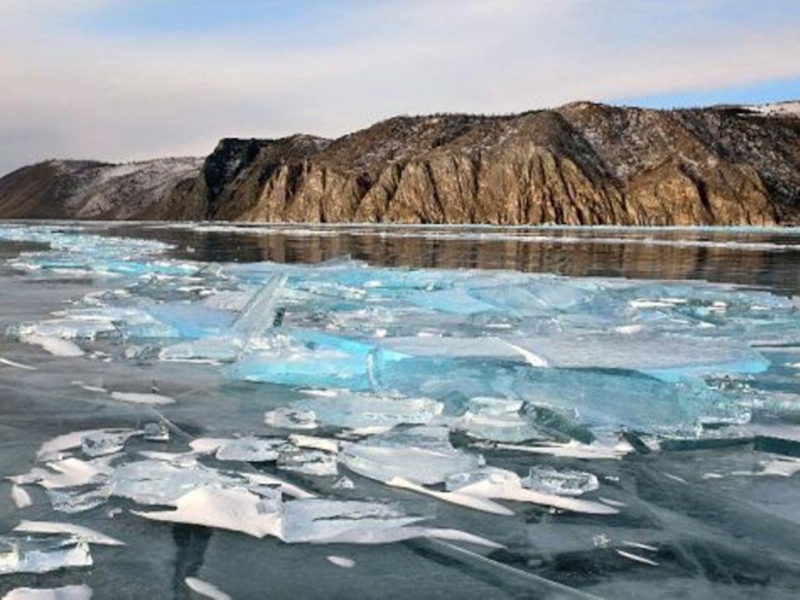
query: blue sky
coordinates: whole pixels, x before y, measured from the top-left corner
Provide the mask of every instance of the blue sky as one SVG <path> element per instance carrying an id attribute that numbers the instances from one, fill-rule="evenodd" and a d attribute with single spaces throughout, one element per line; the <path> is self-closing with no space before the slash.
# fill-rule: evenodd
<path id="1" fill-rule="evenodd" d="M 758 103 L 800 98 L 800 2 L 794 0 L 211 0 L 0 0 L 0 173 L 49 156 L 127 160 L 166 155 L 205 155 L 222 136 L 278 137 L 300 131 L 335 137 L 392 115 L 452 111 L 506 113 L 553 106 L 580 99 L 655 107 L 692 106 L 720 103 Z"/>

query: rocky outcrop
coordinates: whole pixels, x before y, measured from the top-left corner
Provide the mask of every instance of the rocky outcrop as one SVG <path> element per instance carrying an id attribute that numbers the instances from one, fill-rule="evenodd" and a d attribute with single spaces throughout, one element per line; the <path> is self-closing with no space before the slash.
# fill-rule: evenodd
<path id="1" fill-rule="evenodd" d="M 195 175 L 170 184 L 156 210 L 139 211 L 134 218 L 205 219 L 239 221 L 538 224 L 543 223 L 649 225 L 759 225 L 800 222 L 800 115 L 787 104 L 778 109 L 734 107 L 665 111 L 576 103 L 554 110 L 495 117 L 448 115 L 393 118 L 334 141 L 300 135 L 277 140 L 222 140 Z M 52 178 L 43 177 L 39 200 L 33 201 L 28 176 L 20 187 L 12 175 L 0 181 L 0 216 L 8 216 L 6 193 L 24 188 L 27 200 L 17 216 L 71 216 L 107 218 L 104 208 L 119 219 L 118 201 L 83 203 L 81 213 L 70 213 L 71 202 L 50 205 Z M 47 170 L 47 163 L 29 169 Z"/>

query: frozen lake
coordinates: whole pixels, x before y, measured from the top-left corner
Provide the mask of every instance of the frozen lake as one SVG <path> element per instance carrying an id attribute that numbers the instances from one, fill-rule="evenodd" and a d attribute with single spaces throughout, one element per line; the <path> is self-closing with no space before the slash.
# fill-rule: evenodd
<path id="1" fill-rule="evenodd" d="M 188 224 L 0 223 L 0 598 L 20 588 L 61 588 L 65 598 L 224 598 L 797 598 L 800 586 L 800 230 L 493 228 Z"/>

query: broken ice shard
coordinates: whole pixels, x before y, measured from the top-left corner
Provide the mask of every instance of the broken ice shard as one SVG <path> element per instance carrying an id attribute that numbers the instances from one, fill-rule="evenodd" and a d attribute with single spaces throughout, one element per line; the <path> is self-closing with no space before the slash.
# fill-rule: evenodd
<path id="1" fill-rule="evenodd" d="M 58 489 L 49 489 L 47 492 L 52 508 L 57 511 L 69 514 L 84 512 L 105 504 L 108 500 L 112 490 L 107 486 L 94 487 L 88 486 L 83 486 L 77 488 L 57 490 Z"/>
<path id="2" fill-rule="evenodd" d="M 318 424 L 314 411 L 307 411 L 286 407 L 280 407 L 272 411 L 265 413 L 264 422 L 268 425 L 276 428 L 285 429 L 308 430 L 317 428 Z"/>
<path id="3" fill-rule="evenodd" d="M 572 470 L 561 470 L 545 466 L 535 466 L 530 469 L 529 476 L 521 480 L 523 487 L 533 490 L 551 494 L 571 496 L 578 496 L 586 492 L 595 490 L 599 488 L 599 483 L 595 474 Z"/>
<path id="4" fill-rule="evenodd" d="M 397 395 L 380 395 L 350 392 L 346 390 L 327 390 L 323 393 L 318 393 L 313 390 L 308 390 L 309 399 L 292 402 L 292 407 L 304 411 L 313 412 L 317 420 L 326 425 L 354 429 L 367 429 L 375 427 L 390 427 L 400 424 L 426 424 L 443 411 L 443 405 L 439 402 L 426 398 L 407 398 Z"/>
<path id="5" fill-rule="evenodd" d="M 0 575 L 15 573 L 44 573 L 65 568 L 92 566 L 92 560 L 88 543 L 73 537 L 52 536 L 42 537 L 0 537 Z"/>
<path id="6" fill-rule="evenodd" d="M 241 480 L 197 463 L 191 464 L 185 466 L 158 460 L 146 460 L 124 464 L 115 470 L 110 480 L 114 496 L 130 499 L 140 504 L 151 505 L 172 505 L 188 491 L 211 485 L 241 485 Z"/>
<path id="7" fill-rule="evenodd" d="M 489 499 L 501 499 L 520 502 L 526 502 L 581 513 L 602 515 L 617 514 L 620 510 L 599 502 L 578 499 L 524 488 L 521 480 L 517 474 L 511 471 L 492 467 L 483 468 L 457 474 L 449 477 L 446 482 L 447 489 L 463 495 Z"/>
<path id="8" fill-rule="evenodd" d="M 355 390 L 370 390 L 380 387 L 381 370 L 386 363 L 403 359 L 405 355 L 380 348 L 368 340 L 351 339 L 310 330 L 293 330 L 279 338 L 273 339 L 273 347 L 260 349 L 244 357 L 230 368 L 229 373 L 232 378 L 248 381 L 276 383 L 301 387 L 324 388 L 347 388 Z"/>
<path id="9" fill-rule="evenodd" d="M 270 439 L 250 437 L 244 437 L 236 439 L 224 441 L 216 452 L 216 459 L 223 461 L 268 462 L 277 460 L 279 455 L 278 447 L 285 443 L 282 439 Z"/>
<path id="10" fill-rule="evenodd" d="M 292 501 L 285 505 L 282 537 L 286 542 L 293 543 L 307 542 L 318 543 L 368 543 L 372 541 L 380 543 L 384 535 L 420 521 L 420 517 L 407 517 L 397 509 L 381 503 L 316 499 Z"/>
<path id="11" fill-rule="evenodd" d="M 131 511 L 136 515 L 152 520 L 200 525 L 236 531 L 257 537 L 271 536 L 280 537 L 282 508 L 280 491 L 269 491 L 263 488 L 257 493 L 238 487 L 219 487 L 214 486 L 197 488 L 173 500 L 176 510 L 147 512 L 139 511 Z"/>
<path id="12" fill-rule="evenodd" d="M 707 338 L 694 335 L 644 334 L 624 335 L 608 333 L 600 334 L 562 334 L 557 335 L 506 339 L 511 343 L 542 358 L 550 367 L 571 368 L 619 369 L 639 371 L 666 381 L 676 381 L 683 378 L 722 373 L 759 373 L 765 371 L 770 364 L 767 359 L 744 343 L 729 339 Z"/>
<path id="13" fill-rule="evenodd" d="M 336 476 L 338 473 L 336 455 L 319 450 L 310 450 L 298 448 L 292 444 L 287 444 L 281 447 L 280 454 L 277 461 L 277 466 L 281 469 L 307 475 L 320 476 Z"/>
<path id="14" fill-rule="evenodd" d="M 287 283 L 287 277 L 281 273 L 272 277 L 261 289 L 257 291 L 241 312 L 230 328 L 233 335 L 248 340 L 259 335 L 273 326 L 276 319 L 277 304 L 281 292 Z"/>
<path id="15" fill-rule="evenodd" d="M 129 438 L 137 434 L 137 431 L 127 429 L 113 430 L 99 430 L 95 432 L 87 433 L 81 438 L 81 448 L 83 453 L 91 457 L 97 457 L 115 453 L 124 449 L 125 444 Z"/>
<path id="16" fill-rule="evenodd" d="M 145 441 L 158 442 L 167 442 L 170 438 L 170 434 L 169 427 L 162 421 L 146 423 L 143 428 L 143 436 Z"/>
<path id="17" fill-rule="evenodd" d="M 509 400 L 501 398 L 477 397 L 469 400 L 467 412 L 462 418 L 459 426 L 471 436 L 485 440 L 514 443 L 521 442 L 540 436 L 531 422 L 521 416 L 523 402 L 518 400 Z"/>
<path id="18" fill-rule="evenodd" d="M 46 534 L 67 534 L 87 543 L 92 544 L 115 546 L 122 546 L 124 543 L 116 539 L 86 527 L 68 523 L 64 523 L 37 521 L 22 521 L 19 525 L 14 528 L 14 531 L 20 532 Z"/>
<path id="19" fill-rule="evenodd" d="M 445 427 L 433 427 L 422 426 L 401 430 L 393 430 L 387 433 L 371 437 L 361 442 L 343 446 L 339 461 L 348 468 L 361 475 L 384 482 L 400 477 L 419 484 L 434 484 L 445 480 L 449 475 L 473 469 L 483 464 L 483 458 L 479 455 L 463 452 L 454 448 L 449 441 L 449 429 Z"/>

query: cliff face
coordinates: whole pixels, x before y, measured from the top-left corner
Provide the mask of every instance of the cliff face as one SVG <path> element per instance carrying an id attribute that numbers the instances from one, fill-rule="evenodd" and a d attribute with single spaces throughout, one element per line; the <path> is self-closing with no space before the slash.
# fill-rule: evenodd
<path id="1" fill-rule="evenodd" d="M 771 108 L 719 107 L 693 110 L 661 111 L 578 103 L 555 110 L 500 117 L 452 115 L 394 118 L 334 141 L 300 135 L 278 140 L 222 140 L 195 177 L 187 175 L 166 189 L 158 209 L 138 212 L 155 218 L 247 221 L 537 224 L 541 223 L 650 225 L 737 224 L 765 225 L 800 221 L 800 112 L 787 105 Z M 70 202 L 50 205 L 51 184 L 42 184 L 39 199 L 18 208 L 22 216 L 84 216 L 108 218 L 96 201 L 94 212 L 70 213 Z M 20 190 L 12 175 L 0 181 L 0 216 L 8 216 L 7 190 Z M 114 218 L 121 218 L 117 199 L 110 197 L 107 204 Z M 28 169 L 47 169 L 42 164 Z"/>

